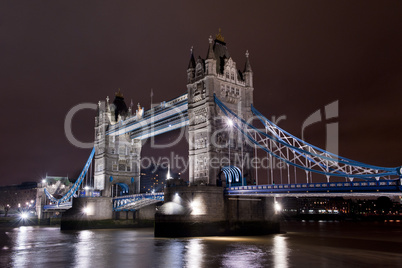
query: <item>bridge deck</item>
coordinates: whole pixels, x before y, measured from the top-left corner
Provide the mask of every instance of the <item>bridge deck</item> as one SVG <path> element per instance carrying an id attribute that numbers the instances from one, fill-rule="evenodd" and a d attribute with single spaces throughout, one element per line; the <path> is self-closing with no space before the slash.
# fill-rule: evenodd
<path id="1" fill-rule="evenodd" d="M 360 195 L 364 196 L 373 195 L 379 196 L 380 195 L 394 195 L 398 196 L 402 195 L 402 188 L 399 180 L 387 181 L 383 180 L 381 181 L 346 182 L 314 183 L 290 184 L 268 185 L 238 186 L 226 188 L 225 195 L 234 196 L 345 196 Z"/>

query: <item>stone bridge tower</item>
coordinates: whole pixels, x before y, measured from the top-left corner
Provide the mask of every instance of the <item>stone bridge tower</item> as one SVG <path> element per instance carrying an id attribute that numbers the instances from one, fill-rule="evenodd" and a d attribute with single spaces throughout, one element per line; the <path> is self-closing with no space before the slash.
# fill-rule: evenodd
<path id="1" fill-rule="evenodd" d="M 214 101 L 214 94 L 227 106 L 241 117 L 247 120 L 252 117 L 251 106 L 253 102 L 253 75 L 249 60 L 249 53 L 246 52 L 245 67 L 243 71 L 238 70 L 235 62 L 230 55 L 223 37 L 219 32 L 214 41 L 210 36 L 206 59 L 199 57 L 195 60 L 192 48 L 187 73 L 188 105 L 189 125 L 189 179 L 191 184 L 202 184 L 215 185 L 226 178 L 221 171 L 222 167 L 230 165 L 238 167 L 242 172 L 244 177 L 251 183 L 253 179 L 250 164 L 253 152 L 252 148 L 247 144 L 242 136 L 234 127 L 230 127 L 219 108 Z"/>
<path id="2" fill-rule="evenodd" d="M 120 192 L 131 194 L 139 193 L 140 189 L 140 163 L 141 141 L 131 139 L 129 133 L 118 135 L 107 135 L 108 129 L 112 126 L 119 123 L 132 114 L 131 109 L 128 109 L 124 101 L 124 98 L 120 91 L 116 93 L 113 103 L 109 104 L 109 98 L 106 99 L 106 104 L 99 102 L 98 114 L 95 119 L 95 162 L 94 185 L 95 190 L 102 190 L 102 196 L 112 196 L 112 186 Z"/>

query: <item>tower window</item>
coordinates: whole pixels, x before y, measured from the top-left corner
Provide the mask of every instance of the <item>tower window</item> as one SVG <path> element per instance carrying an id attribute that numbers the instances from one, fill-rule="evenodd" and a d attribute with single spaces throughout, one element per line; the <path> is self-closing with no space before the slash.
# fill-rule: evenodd
<path id="1" fill-rule="evenodd" d="M 234 73 L 231 73 L 231 80 L 234 80 Z"/>

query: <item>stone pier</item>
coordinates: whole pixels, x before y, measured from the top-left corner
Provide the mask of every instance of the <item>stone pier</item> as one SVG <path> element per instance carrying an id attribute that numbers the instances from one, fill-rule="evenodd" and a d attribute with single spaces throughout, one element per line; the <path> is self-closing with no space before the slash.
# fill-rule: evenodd
<path id="1" fill-rule="evenodd" d="M 224 195 L 224 190 L 222 187 L 210 186 L 176 186 L 165 188 L 165 203 L 157 212 L 155 216 L 155 237 L 181 237 L 204 236 L 231 235 L 262 235 L 279 232 L 279 219 L 274 210 L 274 199 L 265 197 L 228 197 Z"/>

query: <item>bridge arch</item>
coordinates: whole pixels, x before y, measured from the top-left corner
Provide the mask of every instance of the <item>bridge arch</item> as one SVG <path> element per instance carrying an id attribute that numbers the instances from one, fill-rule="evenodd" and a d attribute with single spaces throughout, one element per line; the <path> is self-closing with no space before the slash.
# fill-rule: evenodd
<path id="1" fill-rule="evenodd" d="M 226 185 L 229 186 L 244 186 L 246 185 L 246 181 L 242 174 L 240 169 L 237 167 L 232 165 L 230 166 L 226 166 L 222 167 L 221 172 L 225 175 L 226 181 Z"/>
<path id="2" fill-rule="evenodd" d="M 117 183 L 112 183 L 110 186 L 111 196 L 114 197 L 127 195 L 131 192 L 129 192 L 129 187 L 127 184 L 120 182 L 115 182 Z"/>

